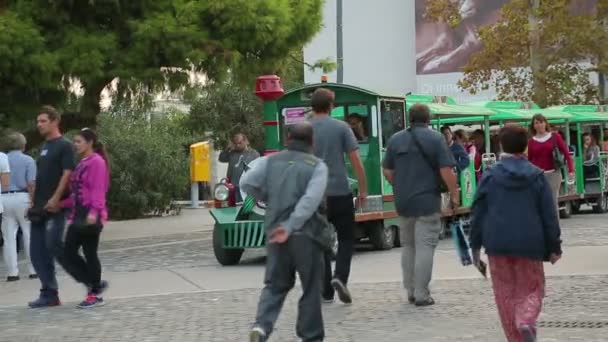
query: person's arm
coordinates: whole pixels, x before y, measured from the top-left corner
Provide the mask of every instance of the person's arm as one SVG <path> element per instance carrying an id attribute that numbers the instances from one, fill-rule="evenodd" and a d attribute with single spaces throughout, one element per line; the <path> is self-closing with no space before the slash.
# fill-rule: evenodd
<path id="1" fill-rule="evenodd" d="M 454 155 L 457 161 L 459 170 L 463 170 L 467 168 L 470 164 L 470 160 L 469 156 L 463 146 L 459 144 L 455 144 L 455 148 Z"/>
<path id="2" fill-rule="evenodd" d="M 458 184 L 456 175 L 453 169 L 456 163 L 452 154 L 443 138 L 438 137 L 437 144 L 437 151 L 438 163 L 440 175 L 444 182 L 447 187 L 451 197 L 452 202 L 455 206 L 459 206 L 460 202 L 460 197 L 458 189 Z"/>
<path id="3" fill-rule="evenodd" d="M 358 185 L 360 201 L 364 201 L 367 196 L 367 184 L 365 170 L 359 152 L 359 147 L 358 142 L 352 130 L 345 123 L 343 131 L 343 140 L 345 152 L 347 153 L 351 163 L 354 172 L 358 182 Z"/>
<path id="4" fill-rule="evenodd" d="M 8 191 L 10 184 L 10 165 L 8 159 L 8 158 L 5 154 L 1 153 L 0 154 L 0 188 L 4 191 Z"/>
<path id="5" fill-rule="evenodd" d="M 268 157 L 264 157 L 259 159 L 256 163 L 254 167 L 245 172 L 240 179 L 239 184 L 240 189 L 257 200 L 266 201 L 267 193 L 264 185 L 266 176 L 268 161 Z"/>
<path id="6" fill-rule="evenodd" d="M 87 169 L 87 173 L 84 181 L 89 192 L 90 200 L 90 206 L 87 221 L 91 224 L 96 222 L 99 216 L 105 207 L 106 199 L 106 195 L 108 187 L 108 169 L 105 161 L 101 158 L 97 158 L 91 161 L 91 163 Z"/>
<path id="7" fill-rule="evenodd" d="M 57 212 L 60 208 L 60 202 L 68 187 L 69 181 L 71 174 L 74 169 L 75 165 L 75 158 L 74 153 L 70 144 L 66 143 L 62 148 L 62 152 L 61 161 L 63 172 L 61 178 L 57 187 L 54 193 L 48 202 L 45 208 L 52 212 Z"/>
<path id="8" fill-rule="evenodd" d="M 395 164 L 395 158 L 392 146 L 392 142 L 393 141 L 389 140 L 386 150 L 382 166 L 383 166 L 383 173 L 389 184 L 393 185 L 394 174 Z"/>
<path id="9" fill-rule="evenodd" d="M 482 177 L 473 202 L 471 212 L 471 220 L 470 243 L 472 250 L 480 250 L 482 246 L 483 236 L 483 227 L 485 223 L 485 218 L 487 214 L 488 207 L 487 206 L 487 189 L 490 188 L 488 184 L 490 181 L 491 173 L 486 173 Z"/>
<path id="10" fill-rule="evenodd" d="M 36 164 L 34 160 L 28 157 L 28 158 L 25 171 L 27 184 L 27 189 L 30 199 L 31 203 L 33 203 L 34 198 L 35 184 L 37 168 Z"/>
<path id="11" fill-rule="evenodd" d="M 219 158 L 219 162 L 226 163 L 228 163 L 229 162 L 232 151 L 232 145 L 229 145 L 227 148 L 221 151 L 218 160 Z"/>
<path id="12" fill-rule="evenodd" d="M 312 176 L 308 183 L 308 185 L 304 194 L 298 201 L 293 211 L 287 220 L 280 225 L 286 230 L 288 236 L 293 232 L 300 229 L 318 209 L 325 195 L 328 178 L 328 169 L 324 162 L 319 162 L 316 166 Z"/>
<path id="13" fill-rule="evenodd" d="M 592 159 L 594 164 L 598 162 L 600 158 L 600 151 L 599 146 L 595 145 L 592 148 Z"/>
<path id="14" fill-rule="evenodd" d="M 568 170 L 568 171 L 571 175 L 574 171 L 573 161 L 568 149 L 564 141 L 559 134 L 553 133 L 554 138 L 556 139 L 557 145 L 559 149 L 564 156 L 567 164 Z"/>
<path id="15" fill-rule="evenodd" d="M 545 177 L 541 175 L 539 178 L 540 185 L 539 198 L 540 205 L 539 205 L 543 228 L 545 244 L 549 254 L 562 255 L 561 244 L 561 230 L 554 198 L 549 184 Z"/>

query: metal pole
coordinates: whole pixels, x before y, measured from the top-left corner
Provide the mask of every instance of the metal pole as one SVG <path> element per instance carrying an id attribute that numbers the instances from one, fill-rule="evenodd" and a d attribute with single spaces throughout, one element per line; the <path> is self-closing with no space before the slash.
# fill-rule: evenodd
<path id="1" fill-rule="evenodd" d="M 343 18 L 342 14 L 343 12 L 343 4 L 342 0 L 337 0 L 337 25 L 336 29 L 337 35 L 337 83 L 343 83 L 343 76 L 344 72 L 343 67 Z"/>
<path id="2" fill-rule="evenodd" d="M 191 182 L 191 208 L 198 208 L 199 206 L 199 186 L 198 182 L 193 182 L 195 181 Z"/>

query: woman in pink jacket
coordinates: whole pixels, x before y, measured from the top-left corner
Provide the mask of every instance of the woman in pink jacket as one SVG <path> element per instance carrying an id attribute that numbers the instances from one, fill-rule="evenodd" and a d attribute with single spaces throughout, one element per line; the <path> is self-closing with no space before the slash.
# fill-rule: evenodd
<path id="1" fill-rule="evenodd" d="M 109 167 L 105 150 L 94 131 L 84 128 L 74 138 L 74 144 L 77 154 L 81 159 L 71 176 L 70 185 L 70 196 L 64 205 L 71 208 L 69 216 L 65 245 L 65 269 L 75 280 L 85 285 L 88 291 L 87 297 L 78 306 L 82 308 L 89 308 L 105 304 L 101 295 L 108 285 L 107 281 L 101 281 L 101 266 L 98 256 L 98 247 L 102 228 L 107 219 L 106 196 L 109 186 Z M 84 258 L 80 256 L 79 250 L 82 246 Z"/>

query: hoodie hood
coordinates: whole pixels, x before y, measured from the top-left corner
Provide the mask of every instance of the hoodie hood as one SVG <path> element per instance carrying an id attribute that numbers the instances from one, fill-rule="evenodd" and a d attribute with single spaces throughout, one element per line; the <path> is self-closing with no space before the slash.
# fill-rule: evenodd
<path id="1" fill-rule="evenodd" d="M 535 166 L 526 159 L 525 158 L 511 157 L 505 157 L 492 168 L 491 169 L 491 173 L 495 181 L 499 184 L 509 188 L 516 188 L 527 187 L 538 179 L 539 176 L 543 174 L 543 170 Z"/>

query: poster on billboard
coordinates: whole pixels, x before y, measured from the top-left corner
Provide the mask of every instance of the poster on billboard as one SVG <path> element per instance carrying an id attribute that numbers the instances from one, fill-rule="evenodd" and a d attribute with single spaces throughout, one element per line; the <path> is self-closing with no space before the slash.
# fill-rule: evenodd
<path id="1" fill-rule="evenodd" d="M 483 27 L 496 24 L 500 19 L 501 9 L 510 0 L 453 0 L 458 6 L 462 21 L 454 28 L 449 27 L 446 23 L 436 22 L 425 18 L 426 7 L 431 0 L 415 0 L 416 50 L 416 68 L 418 88 L 419 93 L 453 96 L 459 103 L 482 100 L 493 100 L 497 93 L 491 88 L 473 95 L 463 92 L 456 83 L 463 77 L 462 70 L 473 55 L 483 47 L 478 34 L 479 29 Z M 572 15 L 594 12 L 598 0 L 578 0 L 572 2 Z"/>

